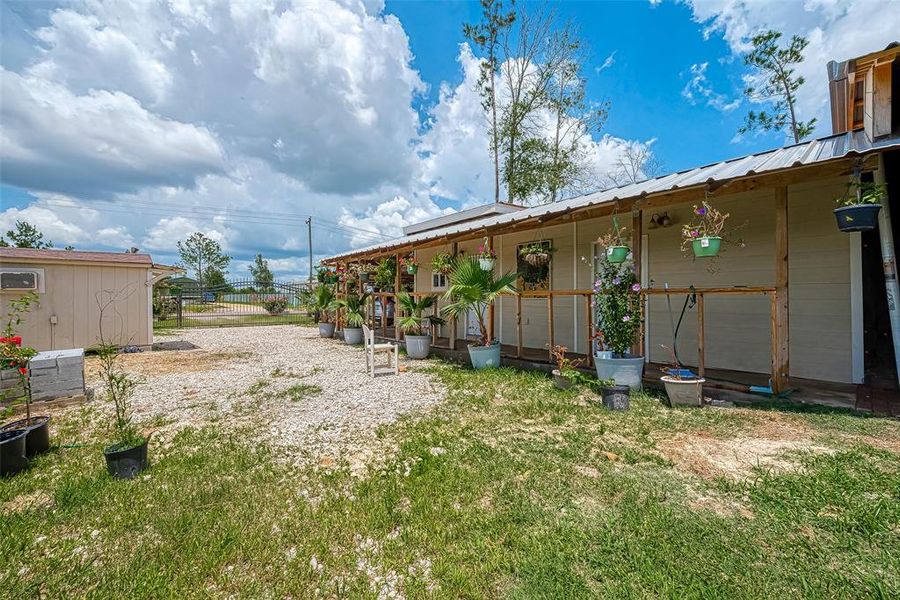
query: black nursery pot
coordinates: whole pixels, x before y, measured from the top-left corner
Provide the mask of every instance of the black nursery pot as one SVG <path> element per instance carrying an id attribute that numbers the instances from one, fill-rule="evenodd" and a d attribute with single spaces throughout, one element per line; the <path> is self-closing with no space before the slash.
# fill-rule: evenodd
<path id="1" fill-rule="evenodd" d="M 0 476 L 6 476 L 13 475 L 27 468 L 28 464 L 28 460 L 26 456 L 26 441 L 27 431 L 22 429 L 12 429 L 8 430 L 0 431 Z"/>
<path id="2" fill-rule="evenodd" d="M 834 210 L 834 212 L 839 230 L 843 232 L 848 232 L 869 231 L 875 229 L 877 223 L 878 215 L 882 207 L 880 204 L 863 204 L 857 205 L 845 206 Z"/>
<path id="3" fill-rule="evenodd" d="M 27 419 L 23 419 L 12 422 L 2 427 L 0 431 L 15 430 L 22 430 L 26 431 L 26 456 L 29 458 L 47 451 L 50 447 L 49 424 L 51 416 L 37 416 L 31 418 L 30 423 Z"/>
<path id="4" fill-rule="evenodd" d="M 115 444 L 108 447 L 104 450 L 108 471 L 111 476 L 124 479 L 130 479 L 148 467 L 148 440 L 145 440 L 142 444 L 124 449 L 120 449 L 120 444 Z"/>
<path id="5" fill-rule="evenodd" d="M 630 387 L 626 385 L 614 385 L 607 387 L 602 387 L 601 390 L 602 401 L 605 408 L 612 410 L 625 411 L 629 409 L 630 403 Z"/>

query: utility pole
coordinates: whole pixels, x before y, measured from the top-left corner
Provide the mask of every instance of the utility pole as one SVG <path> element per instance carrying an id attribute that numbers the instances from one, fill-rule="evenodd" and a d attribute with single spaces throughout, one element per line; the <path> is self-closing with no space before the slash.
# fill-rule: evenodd
<path id="1" fill-rule="evenodd" d="M 309 283 L 312 284 L 313 280 L 313 264 L 312 241 L 312 229 L 311 231 L 312 218 L 310 215 L 306 220 L 307 227 L 308 231 L 308 243 L 309 265 Z"/>

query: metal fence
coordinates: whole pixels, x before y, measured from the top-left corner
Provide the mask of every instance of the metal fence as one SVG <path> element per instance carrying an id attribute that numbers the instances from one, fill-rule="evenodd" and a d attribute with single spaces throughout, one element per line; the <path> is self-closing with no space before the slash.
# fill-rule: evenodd
<path id="1" fill-rule="evenodd" d="M 306 282 L 275 282 L 263 284 L 250 280 L 234 280 L 218 286 L 209 286 L 189 282 L 154 295 L 153 310 L 154 328 L 218 327 L 302 323 L 311 322 L 311 317 L 300 303 L 300 295 L 310 285 Z"/>

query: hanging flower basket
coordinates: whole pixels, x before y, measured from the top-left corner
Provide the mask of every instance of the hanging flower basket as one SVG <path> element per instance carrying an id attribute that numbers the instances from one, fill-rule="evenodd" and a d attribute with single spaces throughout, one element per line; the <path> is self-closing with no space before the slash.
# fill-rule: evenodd
<path id="1" fill-rule="evenodd" d="M 360 276 L 360 280 L 362 283 L 366 283 L 370 281 L 370 273 L 368 272 L 361 272 L 359 276 Z"/>
<path id="2" fill-rule="evenodd" d="M 408 274 L 412 275 L 416 274 L 418 269 L 418 265 L 414 264 L 410 264 L 406 266 L 406 270 Z"/>
<path id="3" fill-rule="evenodd" d="M 714 257 L 718 255 L 721 246 L 722 238 L 720 237 L 701 237 L 692 241 L 692 248 L 695 257 Z"/>
<path id="4" fill-rule="evenodd" d="M 482 270 L 487 271 L 492 271 L 494 267 L 495 259 L 493 258 L 480 258 L 479 263 Z"/>
<path id="5" fill-rule="evenodd" d="M 525 261 L 530 265 L 535 267 L 542 266 L 549 264 L 551 255 L 546 252 L 532 252 L 534 253 L 529 253 L 524 256 Z"/>
<path id="6" fill-rule="evenodd" d="M 630 248 L 626 246 L 611 246 L 606 248 L 606 258 L 609 263 L 621 263 L 625 261 L 630 251 Z"/>
<path id="7" fill-rule="evenodd" d="M 840 207 L 834 210 L 834 212 L 839 230 L 843 232 L 858 232 L 874 230 L 877 224 L 878 216 L 882 206 L 881 204 L 863 204 Z"/>

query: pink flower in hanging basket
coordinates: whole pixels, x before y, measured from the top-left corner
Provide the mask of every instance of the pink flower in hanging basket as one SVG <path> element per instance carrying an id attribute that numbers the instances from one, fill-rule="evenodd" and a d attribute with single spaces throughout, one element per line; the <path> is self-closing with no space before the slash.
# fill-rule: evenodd
<path id="1" fill-rule="evenodd" d="M 631 290 L 634 292 L 638 292 L 642 289 L 641 288 L 640 284 L 636 283 L 631 286 Z"/>

